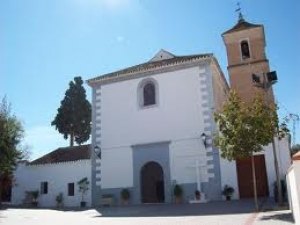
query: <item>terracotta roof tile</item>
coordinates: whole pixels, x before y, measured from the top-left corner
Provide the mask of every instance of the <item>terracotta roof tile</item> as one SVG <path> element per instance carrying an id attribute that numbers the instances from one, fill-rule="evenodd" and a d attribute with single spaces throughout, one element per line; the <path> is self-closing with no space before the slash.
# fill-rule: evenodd
<path id="1" fill-rule="evenodd" d="M 262 27 L 262 25 L 260 24 L 253 24 L 248 22 L 243 19 L 240 19 L 236 25 L 230 29 L 224 32 L 222 35 L 238 31 L 246 29 L 258 27 Z"/>
<path id="2" fill-rule="evenodd" d="M 292 158 L 293 161 L 300 160 L 300 151 L 299 151 L 293 155 Z"/>
<path id="3" fill-rule="evenodd" d="M 59 148 L 35 160 L 30 163 L 30 165 L 48 164 L 65 162 L 82 160 L 86 159 L 90 159 L 90 145 L 80 145 L 82 146 L 77 146 L 69 147 Z"/>
<path id="4" fill-rule="evenodd" d="M 194 60 L 213 57 L 212 56 L 214 55 L 212 53 L 209 53 L 205 54 L 190 55 L 184 56 L 175 56 L 172 58 L 165 59 L 156 61 L 151 61 L 130 67 L 114 72 L 98 76 L 94 78 L 88 80 L 87 82 L 90 83 L 97 81 L 104 80 L 120 76 L 121 75 L 128 75 L 128 76 L 134 73 L 141 72 L 158 69 L 160 68 L 178 64 L 188 62 Z"/>

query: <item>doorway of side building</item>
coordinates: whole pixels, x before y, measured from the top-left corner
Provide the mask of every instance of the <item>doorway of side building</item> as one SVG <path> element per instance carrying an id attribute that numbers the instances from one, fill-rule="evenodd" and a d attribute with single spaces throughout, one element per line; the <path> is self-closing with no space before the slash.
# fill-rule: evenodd
<path id="1" fill-rule="evenodd" d="M 12 184 L 12 176 L 8 175 L 4 175 L 0 177 L 0 185 L 2 189 L 0 195 L 0 202 L 10 202 L 11 200 Z"/>
<path id="2" fill-rule="evenodd" d="M 240 198 L 250 198 L 254 196 L 253 182 L 252 173 L 251 161 L 251 157 L 248 158 L 236 160 L 237 173 L 238 179 L 238 184 L 240 196 Z M 263 155 L 256 155 L 255 157 L 254 155 L 255 168 L 256 178 L 257 192 L 257 196 L 260 197 L 264 197 L 269 196 L 268 182 L 266 169 L 265 162 L 265 156 Z"/>
<path id="3" fill-rule="evenodd" d="M 162 167 L 157 163 L 155 162 L 147 162 L 141 169 L 141 197 L 142 203 L 162 203 L 165 201 L 164 182 L 164 176 Z"/>

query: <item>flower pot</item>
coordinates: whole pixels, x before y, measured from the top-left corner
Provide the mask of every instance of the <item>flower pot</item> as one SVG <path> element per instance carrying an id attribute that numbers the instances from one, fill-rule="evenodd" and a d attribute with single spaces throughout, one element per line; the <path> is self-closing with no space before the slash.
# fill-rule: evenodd
<path id="1" fill-rule="evenodd" d="M 231 196 L 226 196 L 226 200 L 229 201 L 231 200 Z"/>
<path id="2" fill-rule="evenodd" d="M 122 199 L 122 205 L 128 205 L 129 204 L 129 200 L 127 199 Z"/>
<path id="3" fill-rule="evenodd" d="M 175 197 L 175 203 L 178 204 L 182 203 L 182 197 Z"/>
<path id="4" fill-rule="evenodd" d="M 58 207 L 56 208 L 63 208 L 63 203 L 61 202 L 57 202 L 56 206 Z"/>
<path id="5" fill-rule="evenodd" d="M 36 201 L 32 201 L 32 203 L 31 203 L 33 207 L 37 207 L 38 206 L 38 202 Z"/>

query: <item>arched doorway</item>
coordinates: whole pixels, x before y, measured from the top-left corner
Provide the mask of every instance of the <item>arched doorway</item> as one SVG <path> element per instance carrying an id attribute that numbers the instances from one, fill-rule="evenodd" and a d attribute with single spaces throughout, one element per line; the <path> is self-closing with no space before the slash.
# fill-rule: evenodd
<path id="1" fill-rule="evenodd" d="M 165 201 L 164 188 L 164 176 L 162 167 L 157 163 L 155 162 L 147 162 L 141 169 L 141 198 L 143 203 L 156 203 L 163 202 Z"/>

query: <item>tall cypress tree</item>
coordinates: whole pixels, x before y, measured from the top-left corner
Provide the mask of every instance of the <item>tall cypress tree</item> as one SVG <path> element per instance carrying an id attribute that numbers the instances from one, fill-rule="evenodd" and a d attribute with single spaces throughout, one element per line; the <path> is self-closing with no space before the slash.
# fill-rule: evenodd
<path id="1" fill-rule="evenodd" d="M 66 139 L 70 137 L 70 146 L 74 146 L 74 141 L 80 145 L 88 140 L 91 132 L 91 105 L 86 98 L 86 92 L 83 86 L 83 82 L 81 77 L 75 77 L 74 80 L 69 83 L 69 89 L 66 91 L 64 99 L 61 101 L 61 105 L 58 109 L 57 115 L 50 125 L 55 126 L 59 133 L 63 134 L 64 138 Z"/>

